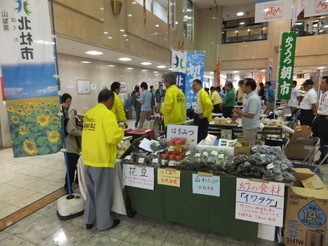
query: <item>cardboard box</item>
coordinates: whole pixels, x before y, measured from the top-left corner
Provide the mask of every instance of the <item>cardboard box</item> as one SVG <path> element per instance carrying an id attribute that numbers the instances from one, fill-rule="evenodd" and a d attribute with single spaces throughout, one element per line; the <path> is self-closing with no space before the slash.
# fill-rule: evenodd
<path id="1" fill-rule="evenodd" d="M 325 236 L 327 228 L 328 204 L 328 193 L 327 186 L 322 182 L 318 176 L 309 170 L 305 171 L 304 169 L 296 169 L 295 177 L 298 179 L 298 184 L 304 185 L 302 187 L 292 186 L 288 188 L 288 193 L 286 207 L 286 213 L 284 231 L 284 242 L 286 246 L 298 246 L 302 245 L 307 246 L 325 246 Z M 305 180 L 301 178 L 306 177 Z"/>
<path id="2" fill-rule="evenodd" d="M 307 139 L 311 136 L 312 132 L 312 131 L 311 127 L 310 127 L 306 125 L 300 125 L 302 126 L 297 126 L 295 129 L 294 133 L 292 137 L 292 139 L 298 139 L 300 138 Z"/>
<path id="3" fill-rule="evenodd" d="M 239 143 L 243 146 L 239 147 L 235 146 L 234 152 L 234 156 L 245 155 L 250 155 L 251 148 L 250 141 L 248 141 L 238 140 L 238 144 Z"/>
<path id="4" fill-rule="evenodd" d="M 284 152 L 287 158 L 292 159 L 298 160 L 302 160 L 312 151 L 314 147 L 317 142 L 316 140 L 310 139 L 298 140 L 292 139 L 286 147 L 285 146 Z"/>

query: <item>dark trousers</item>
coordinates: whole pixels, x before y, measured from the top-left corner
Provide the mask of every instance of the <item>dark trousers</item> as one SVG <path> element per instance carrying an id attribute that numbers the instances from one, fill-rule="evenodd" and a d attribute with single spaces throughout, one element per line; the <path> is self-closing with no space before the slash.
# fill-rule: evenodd
<path id="1" fill-rule="evenodd" d="M 233 115 L 232 114 L 233 107 L 223 107 L 222 112 L 223 110 L 223 117 L 227 118 L 228 116 L 229 118 Z"/>
<path id="2" fill-rule="evenodd" d="M 194 125 L 197 125 L 198 127 L 198 143 L 202 140 L 206 138 L 208 131 L 209 122 L 208 122 L 207 118 L 202 119 L 201 120 L 197 114 L 195 114 L 194 119 Z"/>
<path id="3" fill-rule="evenodd" d="M 314 118 L 313 111 L 311 110 L 307 110 L 301 109 L 300 117 L 300 121 L 301 125 L 307 125 L 311 127 L 312 125 L 313 120 Z"/>
<path id="4" fill-rule="evenodd" d="M 318 115 L 313 122 L 312 127 L 313 137 L 319 137 L 320 139 L 320 144 L 321 146 L 326 145 L 328 145 L 328 120 L 325 119 L 326 116 Z"/>
<path id="5" fill-rule="evenodd" d="M 67 153 L 68 169 L 70 183 L 70 187 L 71 186 L 74 180 L 76 167 L 77 166 L 77 162 L 79 158 L 79 155 L 74 153 Z M 66 171 L 65 185 L 66 189 L 68 187 L 67 182 L 68 184 L 67 177 L 67 173 Z"/>
<path id="6" fill-rule="evenodd" d="M 220 104 L 215 104 L 217 105 L 214 105 L 213 113 L 222 113 L 222 110 L 220 108 Z"/>

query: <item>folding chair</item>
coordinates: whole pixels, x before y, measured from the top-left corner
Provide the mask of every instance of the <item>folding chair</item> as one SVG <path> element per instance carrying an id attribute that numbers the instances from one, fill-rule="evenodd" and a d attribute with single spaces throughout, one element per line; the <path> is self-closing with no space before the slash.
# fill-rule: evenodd
<path id="1" fill-rule="evenodd" d="M 321 154 L 321 156 L 325 156 L 324 157 L 317 166 L 314 170 L 315 173 L 320 167 L 328 158 L 328 145 L 325 145 L 321 146 L 318 150 Z"/>

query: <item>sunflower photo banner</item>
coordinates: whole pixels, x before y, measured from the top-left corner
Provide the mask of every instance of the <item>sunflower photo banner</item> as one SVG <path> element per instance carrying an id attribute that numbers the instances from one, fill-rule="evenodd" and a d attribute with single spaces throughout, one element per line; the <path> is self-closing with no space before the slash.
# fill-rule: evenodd
<path id="1" fill-rule="evenodd" d="M 0 51 L 0 56 L 4 90 L 4 98 L 6 105 L 10 131 L 13 144 L 14 157 L 18 157 L 51 154 L 58 152 L 62 148 L 61 121 L 58 115 L 60 109 L 57 83 L 54 77 L 56 73 L 54 60 L 54 56 L 48 5 L 48 1 L 30 0 L 0 0 L 0 7 L 1 17 L 0 38 L 1 42 Z"/>

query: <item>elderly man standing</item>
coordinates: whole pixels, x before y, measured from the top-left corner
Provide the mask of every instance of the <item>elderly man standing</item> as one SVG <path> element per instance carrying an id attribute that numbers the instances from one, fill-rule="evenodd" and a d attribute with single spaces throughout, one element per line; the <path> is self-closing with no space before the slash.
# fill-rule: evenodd
<path id="1" fill-rule="evenodd" d="M 103 89 L 98 96 L 98 104 L 86 113 L 84 117 L 82 136 L 82 156 L 84 160 L 85 168 L 85 178 L 87 191 L 84 217 L 87 229 L 91 229 L 94 223 L 97 221 L 97 228 L 99 231 L 108 230 L 117 226 L 121 222 L 118 219 L 112 220 L 110 213 L 113 202 L 114 192 L 114 169 L 116 162 L 117 148 L 117 144 L 123 139 L 124 133 L 123 129 L 119 127 L 115 116 L 111 110 L 114 103 L 114 93 L 107 89 Z"/>
<path id="2" fill-rule="evenodd" d="M 307 125 L 311 127 L 314 117 L 317 113 L 317 107 L 318 109 L 317 100 L 318 102 L 317 94 L 313 87 L 314 83 L 311 79 L 307 79 L 302 85 L 305 91 L 305 94 L 303 99 L 301 102 L 300 107 L 301 111 L 300 116 L 300 121 L 301 125 Z"/>
<path id="3" fill-rule="evenodd" d="M 211 100 L 207 92 L 203 89 L 202 88 L 202 83 L 199 79 L 195 79 L 192 84 L 192 87 L 195 93 L 197 93 L 197 98 L 196 105 L 194 109 L 194 125 L 198 125 L 198 143 L 202 140 L 206 138 L 208 130 L 209 122 L 213 121 L 212 120 L 212 115 L 213 105 Z"/>
<path id="4" fill-rule="evenodd" d="M 243 105 L 243 109 L 234 109 L 233 111 L 238 117 L 240 116 L 242 120 L 243 136 L 244 140 L 250 141 L 251 145 L 255 145 L 256 136 L 259 130 L 260 123 L 259 118 L 260 120 L 261 106 L 261 100 L 255 91 L 257 86 L 255 81 L 251 78 L 245 78 L 242 87 L 243 91 L 246 96 L 244 96 Z"/>
<path id="5" fill-rule="evenodd" d="M 162 77 L 162 80 L 166 88 L 166 90 L 164 98 L 164 106 L 160 109 L 161 112 L 164 116 L 164 123 L 165 127 L 169 124 L 184 124 L 186 120 L 186 102 L 184 93 L 176 86 L 176 77 L 175 73 L 171 72 L 165 72 Z"/>

